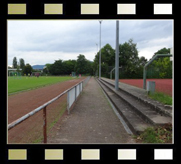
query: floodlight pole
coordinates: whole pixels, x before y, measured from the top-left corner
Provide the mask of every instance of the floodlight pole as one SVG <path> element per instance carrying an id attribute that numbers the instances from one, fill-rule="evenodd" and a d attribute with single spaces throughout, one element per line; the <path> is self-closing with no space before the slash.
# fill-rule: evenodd
<path id="1" fill-rule="evenodd" d="M 116 21 L 116 50 L 115 65 L 115 90 L 117 91 L 119 87 L 119 21 Z"/>
<path id="2" fill-rule="evenodd" d="M 99 81 L 101 78 L 101 22 L 103 21 L 99 21 L 100 25 L 100 46 L 99 59 Z"/>
<path id="3" fill-rule="evenodd" d="M 97 67 L 96 76 L 98 76 L 98 64 Z M 97 51 L 97 55 L 98 53 L 98 44 L 96 42 Z"/>

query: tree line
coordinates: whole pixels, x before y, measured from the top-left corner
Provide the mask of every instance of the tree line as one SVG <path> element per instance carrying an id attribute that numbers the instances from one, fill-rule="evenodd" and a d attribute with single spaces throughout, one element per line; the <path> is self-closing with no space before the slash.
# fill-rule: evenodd
<path id="1" fill-rule="evenodd" d="M 98 75 L 99 71 L 99 52 L 97 52 L 93 61 L 93 62 L 86 59 L 86 58 L 83 54 L 79 54 L 79 56 L 77 56 L 77 60 L 66 60 L 64 61 L 60 59 L 55 61 L 53 64 L 48 64 L 50 63 L 45 64 L 45 68 L 43 70 L 43 74 L 54 75 L 69 75 L 73 72 L 76 72 L 76 74 L 91 75 Z M 122 44 L 119 44 L 119 66 L 121 67 L 119 70 L 119 78 L 126 78 L 130 79 L 137 78 L 143 78 L 143 69 L 144 65 L 148 62 L 146 58 L 142 56 L 139 58 L 138 53 L 137 44 L 130 38 L 128 41 Z M 163 58 L 158 58 L 154 61 L 149 66 L 147 70 L 147 78 L 172 78 L 172 63 L 169 57 L 165 57 Z M 115 50 L 109 45 L 111 44 L 107 44 L 101 48 L 101 76 L 110 78 L 110 72 L 115 66 Z M 25 61 L 21 58 L 18 66 L 16 57 L 14 57 L 13 62 L 13 68 L 21 68 L 23 73 L 24 74 L 30 73 L 34 71 L 29 63 L 25 65 Z M 156 54 L 166 54 L 170 53 L 170 48 L 163 48 L 154 53 Z M 114 79 L 114 70 L 112 76 Z"/>
<path id="2" fill-rule="evenodd" d="M 46 69 L 45 67 L 44 71 L 46 74 L 57 75 L 69 75 L 73 72 L 75 72 L 77 74 L 89 75 L 93 75 L 92 68 L 92 62 L 86 59 L 84 55 L 80 54 L 77 58 L 77 60 L 68 60 L 64 61 L 60 59 L 55 61 L 53 64 L 46 64 Z"/>
<path id="3" fill-rule="evenodd" d="M 84 55 L 80 54 L 77 58 L 77 60 L 66 60 L 64 61 L 60 59 L 55 61 L 53 64 L 48 64 L 50 63 L 45 64 L 45 68 L 43 70 L 42 74 L 47 75 L 69 75 L 73 73 L 71 72 L 75 72 L 77 74 L 89 75 L 93 75 L 92 68 L 92 62 L 86 59 Z M 22 75 L 26 75 L 31 74 L 34 72 L 37 72 L 37 70 L 34 70 L 30 64 L 28 62 L 25 66 L 25 62 L 23 58 L 19 59 L 19 63 L 18 64 L 17 59 L 15 56 L 13 59 L 12 68 L 16 68 L 19 73 L 21 68 L 22 70 Z"/>
<path id="4" fill-rule="evenodd" d="M 22 58 L 19 59 L 19 63 L 18 60 L 15 56 L 13 59 L 12 68 L 16 68 L 18 72 L 21 72 L 23 76 L 25 73 L 27 75 L 31 73 L 33 73 L 31 72 L 36 70 L 33 70 L 32 66 L 28 63 L 25 65 L 25 60 Z M 20 71 L 21 68 L 22 71 Z"/>
<path id="5" fill-rule="evenodd" d="M 142 56 L 140 58 L 138 55 L 138 51 L 136 42 L 135 44 L 132 39 L 129 39 L 128 41 L 122 44 L 119 44 L 119 68 L 119 78 L 122 79 L 142 79 L 143 77 L 143 68 L 147 62 L 148 62 L 146 58 Z M 169 57 L 166 57 L 162 58 L 158 58 L 150 65 L 149 66 L 147 70 L 147 78 L 172 78 L 172 62 L 171 62 Z M 115 49 L 114 49 L 108 44 L 107 44 L 102 48 L 101 49 L 101 76 L 103 76 L 109 78 L 110 76 L 110 72 L 114 67 L 115 69 Z M 95 56 L 93 64 L 93 69 L 95 73 L 97 69 L 97 74 L 98 76 L 99 60 L 99 51 Z M 168 48 L 163 48 L 154 53 L 157 54 L 166 54 L 170 53 L 170 49 Z M 113 74 L 112 78 L 114 78 L 115 74 L 114 75 L 115 71 L 113 71 Z"/>

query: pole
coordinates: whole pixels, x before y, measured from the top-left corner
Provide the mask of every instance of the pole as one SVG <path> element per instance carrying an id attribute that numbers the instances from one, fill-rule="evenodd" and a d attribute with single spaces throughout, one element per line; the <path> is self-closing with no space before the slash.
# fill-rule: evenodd
<path id="1" fill-rule="evenodd" d="M 67 106 L 68 116 L 70 114 L 69 107 L 69 90 L 67 93 Z"/>
<path id="2" fill-rule="evenodd" d="M 99 59 L 99 81 L 101 78 L 101 22 L 103 21 L 99 21 L 100 23 L 100 46 Z"/>
<path id="3" fill-rule="evenodd" d="M 115 90 L 117 91 L 119 87 L 118 88 L 119 84 L 119 21 L 116 21 L 116 50 L 115 65 Z"/>
<path id="4" fill-rule="evenodd" d="M 98 66 L 100 65 L 97 65 L 97 69 L 95 74 L 98 78 L 98 68 L 99 70 Z M 98 44 L 96 42 L 97 52 L 96 54 L 98 54 Z"/>
<path id="5" fill-rule="evenodd" d="M 148 68 L 144 67 L 143 76 L 143 88 L 146 89 L 146 73 L 147 75 L 146 70 Z"/>
<path id="6" fill-rule="evenodd" d="M 146 80 L 147 68 L 156 58 L 161 57 L 170 57 L 173 55 L 171 54 L 155 54 L 155 56 L 151 57 L 153 58 L 149 60 L 151 61 L 148 61 L 147 65 L 146 63 L 143 69 L 143 89 L 146 89 Z"/>
<path id="7" fill-rule="evenodd" d="M 44 120 L 43 129 L 44 139 L 44 143 L 47 143 L 47 127 L 46 114 L 46 105 L 43 109 L 43 122 Z"/>

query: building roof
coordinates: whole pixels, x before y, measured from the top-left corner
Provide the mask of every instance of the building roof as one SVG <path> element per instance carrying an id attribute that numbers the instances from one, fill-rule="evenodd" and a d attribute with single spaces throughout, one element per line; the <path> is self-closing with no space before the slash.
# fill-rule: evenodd
<path id="1" fill-rule="evenodd" d="M 15 68 L 16 69 L 8 68 L 8 71 L 12 71 L 10 70 L 14 71 L 18 70 Z M 20 70 L 21 70 L 23 69 L 18 69 Z"/>

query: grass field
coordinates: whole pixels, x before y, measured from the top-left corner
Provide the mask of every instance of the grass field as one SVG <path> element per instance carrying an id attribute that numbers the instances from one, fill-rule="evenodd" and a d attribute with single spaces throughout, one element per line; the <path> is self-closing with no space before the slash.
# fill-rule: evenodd
<path id="1" fill-rule="evenodd" d="M 73 79 L 72 77 L 66 76 L 59 77 L 57 76 L 58 77 L 52 76 L 39 76 L 41 77 L 36 78 L 38 77 L 22 77 L 18 79 L 19 78 L 9 77 L 8 78 L 8 95 L 13 93 L 21 91 L 26 90 L 32 89 L 47 85 L 54 84 L 56 83 L 65 81 Z"/>

